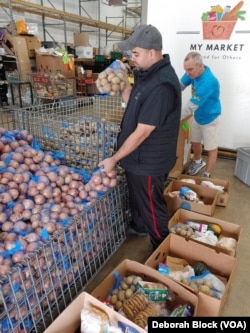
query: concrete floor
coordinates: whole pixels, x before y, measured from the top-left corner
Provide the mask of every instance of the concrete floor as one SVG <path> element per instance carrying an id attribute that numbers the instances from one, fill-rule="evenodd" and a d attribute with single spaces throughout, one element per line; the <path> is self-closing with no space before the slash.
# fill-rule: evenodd
<path id="1" fill-rule="evenodd" d="M 243 183 L 238 178 L 234 176 L 235 166 L 236 161 L 234 160 L 219 158 L 215 169 L 212 176 L 215 178 L 228 179 L 230 182 L 230 197 L 227 207 L 220 207 L 216 206 L 214 217 L 240 225 L 242 228 L 238 247 L 236 268 L 233 274 L 232 284 L 225 304 L 222 310 L 221 316 L 250 316 L 250 278 L 250 244 L 249 240 L 250 234 L 250 187 Z M 96 285 L 124 259 L 129 259 L 144 263 L 151 254 L 152 249 L 148 238 L 141 238 L 133 236 L 129 236 L 120 248 L 105 265 L 92 282 L 88 285 L 87 290 L 89 292 L 94 289 Z M 204 160 L 207 160 L 205 155 Z"/>

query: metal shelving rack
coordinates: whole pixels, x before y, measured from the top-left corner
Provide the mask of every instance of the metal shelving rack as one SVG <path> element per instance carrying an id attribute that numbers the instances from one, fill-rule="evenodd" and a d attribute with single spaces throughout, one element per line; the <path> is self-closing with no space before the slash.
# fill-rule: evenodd
<path id="1" fill-rule="evenodd" d="M 47 19 L 55 20 L 56 24 L 60 21 L 63 26 L 65 43 L 67 44 L 67 38 L 66 34 L 67 28 L 67 23 L 78 24 L 80 32 L 84 26 L 94 28 L 100 37 L 100 31 L 103 30 L 106 32 L 106 40 L 113 34 L 111 33 L 121 34 L 121 38 L 125 38 L 132 33 L 132 29 L 126 27 L 126 20 L 128 20 L 131 14 L 138 16 L 138 20 L 140 20 L 140 11 L 138 7 L 137 8 L 133 7 L 134 1 L 132 0 L 127 2 L 125 6 L 125 13 L 121 23 L 117 25 L 108 23 L 108 17 L 105 22 L 99 20 L 100 16 L 100 2 L 103 0 L 79 0 L 79 15 L 71 13 L 65 10 L 65 0 L 62 0 L 62 10 L 56 9 L 53 5 L 50 0 L 46 1 L 51 7 L 44 6 L 44 0 L 42 0 L 40 5 L 21 0 L 2 0 L 0 3 L 0 7 L 2 7 L 10 17 L 10 21 L 14 23 L 13 16 L 13 11 L 29 13 L 30 14 L 40 16 L 42 19 L 44 34 L 44 39 L 46 42 L 46 34 L 49 35 L 49 24 L 47 23 Z M 97 11 L 97 19 L 90 18 L 85 8 L 87 3 L 88 2 L 98 2 Z"/>

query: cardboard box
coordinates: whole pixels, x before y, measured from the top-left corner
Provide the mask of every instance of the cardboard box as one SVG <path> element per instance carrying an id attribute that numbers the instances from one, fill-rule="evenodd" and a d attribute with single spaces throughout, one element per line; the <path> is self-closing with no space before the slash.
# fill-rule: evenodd
<path id="1" fill-rule="evenodd" d="M 123 277 L 131 275 L 136 275 L 141 276 L 144 281 L 153 282 L 160 282 L 166 285 L 170 291 L 174 293 L 174 300 L 169 303 L 169 308 L 174 308 L 178 304 L 183 304 L 188 303 L 193 307 L 194 311 L 194 316 L 196 316 L 196 310 L 198 306 L 198 299 L 196 295 L 192 292 L 172 279 L 166 277 L 163 280 L 163 276 L 153 268 L 131 260 L 125 259 L 93 290 L 91 294 L 93 296 L 100 300 L 106 299 L 108 295 L 113 289 L 115 285 L 115 281 L 114 272 L 118 272 L 120 277 Z"/>
<path id="2" fill-rule="evenodd" d="M 34 36 L 22 36 L 26 41 L 28 50 L 29 58 L 35 58 L 36 56 L 35 48 L 36 49 L 42 48 L 41 47 L 41 41 L 38 37 Z"/>
<path id="3" fill-rule="evenodd" d="M 92 296 L 86 292 L 82 292 L 57 318 L 43 333 L 73 333 L 78 332 L 81 324 L 81 309 L 88 309 L 92 306 L 98 307 L 99 309 L 103 311 L 107 314 L 111 324 L 118 327 L 118 323 L 122 323 L 124 330 L 129 332 L 140 333 L 145 333 L 145 330 L 133 323 L 123 316 Z"/>
<path id="4" fill-rule="evenodd" d="M 197 185 L 201 185 L 202 181 L 207 181 L 211 182 L 215 185 L 221 186 L 224 188 L 224 192 L 223 193 L 219 191 L 218 192 L 218 198 L 216 204 L 216 205 L 225 207 L 228 203 L 230 194 L 230 185 L 229 180 L 224 179 L 218 179 L 214 178 L 208 179 L 203 177 L 193 176 L 182 174 L 181 174 L 176 178 L 179 180 L 190 179 L 194 181 Z"/>
<path id="5" fill-rule="evenodd" d="M 27 45 L 25 38 L 21 37 L 13 36 L 12 41 L 13 39 L 13 45 L 15 53 L 17 65 L 17 67 L 21 81 L 30 81 L 31 65 L 31 63 L 29 57 L 29 53 Z"/>
<path id="6" fill-rule="evenodd" d="M 168 210 L 169 215 L 171 216 L 180 208 L 192 211 L 206 215 L 211 216 L 213 215 L 215 210 L 216 204 L 218 200 L 218 191 L 213 189 L 203 187 L 199 185 L 193 184 L 187 184 L 180 180 L 172 180 L 167 186 L 164 191 L 164 195 L 166 202 Z M 204 204 L 193 201 L 183 199 L 179 198 L 177 194 L 183 186 L 188 187 L 197 194 L 198 198 L 204 202 Z"/>
<path id="7" fill-rule="evenodd" d="M 190 137 L 190 128 L 193 117 L 191 117 L 184 121 L 181 121 L 180 125 L 179 130 L 177 145 L 177 149 L 176 153 L 177 159 L 175 164 L 171 171 L 169 173 L 168 177 L 173 178 L 177 178 L 178 175 L 181 174 L 189 162 L 190 161 L 191 149 L 191 145 L 189 135 Z"/>
<path id="8" fill-rule="evenodd" d="M 216 298 L 200 292 L 196 293 L 198 297 L 198 303 L 197 316 L 219 316 L 224 305 L 231 286 L 233 273 L 236 265 L 236 258 L 217 251 L 216 250 L 174 234 L 169 234 L 161 244 L 147 260 L 145 265 L 155 269 L 157 271 L 159 263 L 166 263 L 167 256 L 171 256 L 184 259 L 192 266 L 195 262 L 200 261 L 204 262 L 212 274 L 213 274 L 222 280 L 226 285 L 224 293 L 221 299 Z M 167 276 L 162 275 L 162 282 L 166 280 Z M 193 290 L 195 292 L 191 287 L 186 286 L 189 290 Z M 183 287 L 185 285 L 180 282 L 179 282 Z"/>
<path id="9" fill-rule="evenodd" d="M 77 58 L 92 59 L 93 57 L 93 47 L 89 46 L 76 46 L 75 49 L 76 55 L 79 57 Z"/>
<path id="10" fill-rule="evenodd" d="M 250 147 L 243 147 L 237 149 L 237 155 L 235 169 L 235 176 L 238 178 L 247 185 L 250 186 Z"/>
<path id="11" fill-rule="evenodd" d="M 36 58 L 36 71 L 39 73 L 54 73 L 54 74 L 58 72 L 62 74 L 67 78 L 75 78 L 75 71 L 74 56 L 69 56 L 69 63 L 64 65 L 63 61 L 62 56 L 44 55 L 38 55 L 37 53 Z"/>
<path id="12" fill-rule="evenodd" d="M 89 46 L 89 37 L 88 33 L 84 32 L 77 32 L 76 34 L 75 32 L 73 38 L 74 42 L 74 46 Z"/>
<path id="13" fill-rule="evenodd" d="M 206 224 L 210 223 L 214 223 L 218 224 L 222 228 L 222 232 L 218 238 L 218 242 L 222 237 L 228 237 L 232 238 L 236 240 L 236 247 L 234 251 L 227 250 L 227 249 L 216 245 L 216 246 L 211 245 L 204 243 L 200 243 L 211 248 L 212 248 L 218 252 L 221 252 L 232 256 L 236 256 L 237 251 L 241 232 L 241 226 L 237 224 L 232 223 L 213 217 L 207 216 L 194 212 L 189 211 L 184 209 L 178 209 L 169 221 L 169 228 L 177 224 L 181 223 L 185 224 L 187 220 Z M 190 239 L 191 242 L 200 242 L 194 239 Z"/>

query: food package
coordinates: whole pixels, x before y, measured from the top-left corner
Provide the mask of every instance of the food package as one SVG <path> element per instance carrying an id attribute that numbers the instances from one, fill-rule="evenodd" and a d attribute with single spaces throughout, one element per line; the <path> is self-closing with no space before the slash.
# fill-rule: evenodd
<path id="1" fill-rule="evenodd" d="M 111 96 L 119 96 L 126 85 L 126 73 L 122 70 L 119 62 L 115 60 L 112 64 L 99 74 L 96 81 L 95 81 L 98 91 L 102 94 L 107 94 Z"/>

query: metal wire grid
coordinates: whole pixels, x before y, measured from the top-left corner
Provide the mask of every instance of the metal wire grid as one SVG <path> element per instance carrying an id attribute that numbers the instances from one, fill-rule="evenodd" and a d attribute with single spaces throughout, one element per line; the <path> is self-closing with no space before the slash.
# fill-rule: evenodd
<path id="1" fill-rule="evenodd" d="M 84 168 L 90 170 L 96 167 L 100 160 L 112 155 L 115 149 L 117 136 L 120 130 L 120 123 L 123 113 L 121 106 L 121 99 L 116 97 L 104 97 L 97 96 L 93 97 L 87 97 L 38 106 L 34 106 L 28 109 L 13 110 L 15 122 L 19 128 L 25 129 L 32 133 L 44 150 L 60 151 L 64 154 L 63 163 L 71 166 Z"/>
<path id="2" fill-rule="evenodd" d="M 121 190 L 117 187 L 108 192 L 100 199 L 90 206 L 88 210 L 77 216 L 67 228 L 59 230 L 52 239 L 27 257 L 23 263 L 17 265 L 5 276 L 0 278 L 0 332 L 43 332 L 74 298 L 79 292 L 83 290 L 117 249 L 118 249 L 125 239 L 125 226 L 122 222 L 123 216 L 121 205 Z"/>

